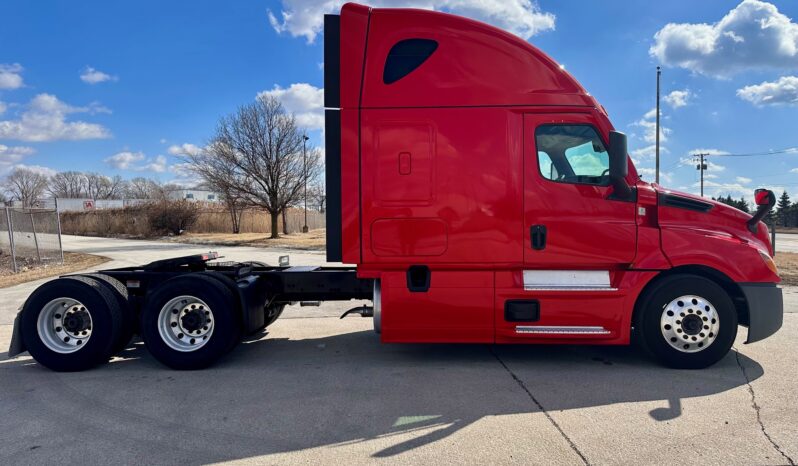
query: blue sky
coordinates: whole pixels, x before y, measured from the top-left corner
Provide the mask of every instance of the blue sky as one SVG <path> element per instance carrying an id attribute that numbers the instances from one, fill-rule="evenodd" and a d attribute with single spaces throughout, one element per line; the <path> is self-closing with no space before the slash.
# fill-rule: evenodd
<path id="1" fill-rule="evenodd" d="M 341 5 L 334 0 L 216 1 L 48 1 L 4 0 L 0 6 L 0 115 L 0 175 L 20 164 L 55 170 L 81 170 L 188 182 L 175 155 L 203 144 L 212 133 L 217 119 L 265 91 L 282 98 L 287 107 L 296 112 L 315 144 L 321 144 L 322 37 L 316 36 L 322 13 Z M 649 112 L 654 106 L 655 66 L 663 64 L 663 134 L 663 185 L 696 192 L 697 172 L 687 161 L 691 151 L 750 153 L 798 147 L 798 23 L 798 3 L 791 1 L 672 1 L 668 2 L 516 0 L 377 0 L 380 5 L 429 7 L 474 17 L 514 31 L 561 62 L 605 107 L 616 127 L 630 134 L 630 150 L 646 179 L 653 180 L 650 141 L 653 134 Z M 711 156 L 707 194 L 748 195 L 759 186 L 798 192 L 798 149 L 793 153 L 755 157 Z"/>

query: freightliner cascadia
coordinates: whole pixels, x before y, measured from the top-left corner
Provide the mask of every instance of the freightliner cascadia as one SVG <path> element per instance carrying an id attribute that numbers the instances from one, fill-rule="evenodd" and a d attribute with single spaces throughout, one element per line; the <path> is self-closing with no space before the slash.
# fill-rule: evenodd
<path id="1" fill-rule="evenodd" d="M 168 259 L 141 266 L 59 278 L 41 286 L 26 301 L 15 322 L 11 356 L 26 350 L 40 363 L 55 370 L 80 370 L 105 362 L 139 333 L 153 356 L 173 368 L 190 369 L 208 366 L 235 346 L 241 336 L 260 331 L 276 319 L 287 304 L 299 301 L 371 299 L 374 304 L 349 311 L 371 317 L 382 342 L 503 343 L 626 345 L 634 342 L 666 366 L 701 369 L 727 355 L 741 325 L 747 328 L 747 344 L 764 339 L 780 329 L 783 314 L 782 293 L 764 218 L 776 201 L 771 191 L 756 190 L 757 212 L 753 216 L 714 201 L 665 189 L 641 180 L 627 154 L 625 135 L 615 131 L 604 108 L 560 65 L 529 43 L 490 25 L 443 13 L 409 9 L 382 9 L 346 3 L 339 14 L 325 16 L 326 187 L 328 191 L 327 260 L 354 266 L 320 267 L 213 262 L 214 254 Z"/>

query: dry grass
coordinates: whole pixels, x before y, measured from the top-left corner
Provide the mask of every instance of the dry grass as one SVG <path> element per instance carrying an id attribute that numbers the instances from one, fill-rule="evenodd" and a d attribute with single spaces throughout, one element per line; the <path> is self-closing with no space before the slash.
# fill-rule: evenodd
<path id="1" fill-rule="evenodd" d="M 325 250 L 325 229 L 315 229 L 305 233 L 292 233 L 288 235 L 282 235 L 277 239 L 270 239 L 268 234 L 260 233 L 241 233 L 237 234 L 225 233 L 186 233 L 178 237 L 163 238 L 168 241 L 185 243 L 230 246 L 243 246 L 266 247 L 288 248 L 306 250 Z"/>
<path id="2" fill-rule="evenodd" d="M 783 285 L 798 285 L 798 253 L 782 252 L 777 252 L 774 258 L 779 270 Z"/>
<path id="3" fill-rule="evenodd" d="M 150 214 L 154 206 L 150 205 L 139 205 L 118 209 L 100 209 L 83 212 L 61 212 L 61 227 L 63 233 L 86 236 L 121 237 L 146 238 L 156 237 L 160 234 L 152 227 Z M 186 233 L 205 234 L 223 234 L 232 232 L 232 224 L 229 212 L 219 205 L 202 204 L 195 222 L 188 228 Z M 247 209 L 242 213 L 240 221 L 240 232 L 245 233 L 257 233 L 263 236 L 271 231 L 270 215 L 265 211 L 254 209 Z M 286 214 L 289 232 L 299 232 L 304 224 L 304 209 L 290 208 Z M 309 210 L 307 221 L 310 229 L 325 228 L 325 214 Z M 282 217 L 278 220 L 282 232 Z"/>
<path id="4" fill-rule="evenodd" d="M 39 279 L 62 275 L 90 268 L 111 260 L 106 257 L 81 253 L 65 252 L 64 257 L 65 261 L 64 264 L 59 263 L 43 264 L 18 264 L 21 270 L 17 273 L 13 272 L 10 262 L 6 265 L 6 258 L 10 259 L 7 254 L 0 256 L 0 262 L 2 262 L 0 269 L 0 288 L 4 288 Z"/>

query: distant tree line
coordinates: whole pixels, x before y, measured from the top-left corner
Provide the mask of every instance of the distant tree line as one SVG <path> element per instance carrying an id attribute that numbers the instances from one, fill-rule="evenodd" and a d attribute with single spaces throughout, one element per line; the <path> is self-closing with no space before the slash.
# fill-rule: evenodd
<path id="1" fill-rule="evenodd" d="M 66 171 L 49 176 L 38 170 L 25 167 L 16 167 L 0 183 L 3 202 L 20 201 L 25 208 L 33 206 L 36 201 L 45 197 L 60 198 L 87 198 L 95 200 L 114 199 L 131 199 L 160 200 L 167 199 L 169 192 L 182 188 L 174 184 L 165 184 L 149 178 L 138 177 L 127 180 L 117 175 L 112 177 L 92 172 Z"/>
<path id="2" fill-rule="evenodd" d="M 766 223 L 771 224 L 775 223 L 778 227 L 798 227 L 798 203 L 792 203 L 789 195 L 785 190 L 778 198 L 775 208 L 765 219 Z M 754 213 L 750 210 L 756 210 L 756 205 L 749 209 L 749 205 L 744 199 L 734 200 L 730 196 L 714 198 L 712 199 L 739 209 L 745 212 Z"/>

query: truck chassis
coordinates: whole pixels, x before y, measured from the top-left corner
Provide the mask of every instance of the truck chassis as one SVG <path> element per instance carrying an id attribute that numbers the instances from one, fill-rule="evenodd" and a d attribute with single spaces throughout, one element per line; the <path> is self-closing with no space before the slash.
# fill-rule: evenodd
<path id="1" fill-rule="evenodd" d="M 161 362 L 175 369 L 198 369 L 208 366 L 233 348 L 243 335 L 251 335 L 271 325 L 280 315 L 286 305 L 296 302 L 315 304 L 319 301 L 338 301 L 373 299 L 373 280 L 357 278 L 355 267 L 289 266 L 288 256 L 282 256 L 278 267 L 256 262 L 211 262 L 220 258 L 215 252 L 156 261 L 143 266 L 102 270 L 94 274 L 70 275 L 46 283 L 29 297 L 16 318 L 9 357 L 28 350 L 36 360 L 51 369 L 61 371 L 83 370 L 104 362 L 128 346 L 135 333 L 141 335 L 151 353 Z M 359 308 L 358 313 L 369 314 L 369 308 Z"/>

